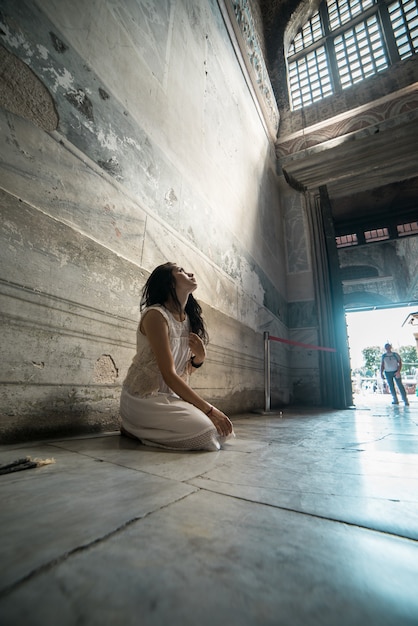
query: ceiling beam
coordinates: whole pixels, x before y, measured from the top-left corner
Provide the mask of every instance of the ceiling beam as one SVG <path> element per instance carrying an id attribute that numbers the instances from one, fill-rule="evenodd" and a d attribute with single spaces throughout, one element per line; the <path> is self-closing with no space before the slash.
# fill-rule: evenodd
<path id="1" fill-rule="evenodd" d="M 388 184 L 416 177 L 418 173 L 418 118 L 405 124 L 387 128 L 383 131 L 374 134 L 356 133 L 333 139 L 281 159 L 280 164 L 288 180 L 298 188 L 313 191 L 322 186 L 327 186 L 329 197 L 334 198 L 349 196 L 353 194 L 381 187 Z"/>

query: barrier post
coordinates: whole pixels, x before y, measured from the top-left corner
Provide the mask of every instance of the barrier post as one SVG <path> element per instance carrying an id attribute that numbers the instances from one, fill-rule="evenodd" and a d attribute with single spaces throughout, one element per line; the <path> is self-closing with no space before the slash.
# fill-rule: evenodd
<path id="1" fill-rule="evenodd" d="M 264 384 L 265 406 L 264 408 L 265 412 L 269 412 L 271 407 L 271 400 L 270 393 L 271 395 L 270 384 L 270 347 L 269 332 L 265 330 L 264 335 Z"/>

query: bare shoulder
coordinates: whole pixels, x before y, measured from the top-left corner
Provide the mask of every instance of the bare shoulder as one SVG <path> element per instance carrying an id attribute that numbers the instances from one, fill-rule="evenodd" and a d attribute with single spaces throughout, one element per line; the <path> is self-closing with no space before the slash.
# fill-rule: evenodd
<path id="1" fill-rule="evenodd" d="M 168 324 L 163 312 L 159 308 L 154 308 L 144 312 L 140 324 L 140 329 L 142 333 L 146 335 L 150 332 L 154 332 L 164 330 L 168 328 Z"/>

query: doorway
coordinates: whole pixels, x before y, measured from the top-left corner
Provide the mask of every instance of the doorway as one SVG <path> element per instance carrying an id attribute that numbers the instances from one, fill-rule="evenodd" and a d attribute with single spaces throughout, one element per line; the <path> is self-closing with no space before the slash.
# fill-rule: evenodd
<path id="1" fill-rule="evenodd" d="M 346 321 L 354 404 L 369 402 L 385 401 L 389 404 L 387 384 L 381 379 L 380 370 L 380 358 L 384 351 L 384 343 L 391 343 L 394 351 L 398 352 L 403 360 L 402 379 L 410 400 L 418 401 L 417 393 L 418 383 L 418 356 L 414 332 L 418 334 L 418 327 L 405 323 L 409 315 L 418 311 L 418 305 L 413 306 L 400 306 L 389 308 L 378 308 L 346 311 Z"/>

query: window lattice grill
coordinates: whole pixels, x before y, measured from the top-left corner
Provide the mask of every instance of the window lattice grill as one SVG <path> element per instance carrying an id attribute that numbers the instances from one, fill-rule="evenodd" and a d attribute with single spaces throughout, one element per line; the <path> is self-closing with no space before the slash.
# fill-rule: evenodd
<path id="1" fill-rule="evenodd" d="M 396 236 L 400 238 L 418 234 L 418 221 L 404 223 L 396 225 L 396 235 L 392 234 L 392 238 L 388 227 L 384 227 L 363 231 L 359 233 L 355 233 L 336 236 L 335 239 L 337 248 L 341 248 L 359 245 L 364 239 L 364 243 L 368 244 L 386 240 L 396 237 Z"/>
<path id="2" fill-rule="evenodd" d="M 416 0 L 399 0 L 388 7 L 389 14 L 399 54 L 401 59 L 405 59 L 418 51 L 418 16 Z"/>
<path id="3" fill-rule="evenodd" d="M 350 3 L 345 0 L 328 0 L 327 3 L 330 29 L 331 31 L 336 29 L 350 21 L 362 13 L 373 5 L 373 0 L 352 0 Z"/>
<path id="4" fill-rule="evenodd" d="M 402 224 L 397 226 L 397 228 L 398 236 L 401 237 L 409 235 L 418 234 L 418 222 L 412 222 L 410 223 Z"/>
<path id="5" fill-rule="evenodd" d="M 289 85 L 295 107 L 299 108 L 306 104 L 314 102 L 332 94 L 332 88 L 325 48 L 321 47 L 314 50 L 307 55 L 293 62 L 289 66 Z"/>
<path id="6" fill-rule="evenodd" d="M 389 232 L 388 228 L 384 227 L 385 228 L 380 228 L 372 230 L 366 231 L 364 233 L 366 243 L 368 243 L 374 241 L 380 241 L 384 240 L 389 239 Z"/>
<path id="7" fill-rule="evenodd" d="M 378 21 L 376 16 L 372 16 L 367 21 L 359 23 L 352 29 L 348 30 L 340 36 L 336 37 L 334 43 L 337 63 L 342 90 L 360 81 L 367 77 L 387 68 L 388 64 L 383 45 L 383 40 Z"/>
<path id="8" fill-rule="evenodd" d="M 404 59 L 418 52 L 418 17 L 417 0 L 327 0 L 313 16 L 301 28 L 290 45 L 287 54 L 289 91 L 293 110 L 299 109 L 349 87 L 388 68 L 391 62 Z M 386 42 L 388 38 L 395 42 L 398 56 L 390 61 Z M 362 15 L 366 10 L 367 14 L 362 21 Z M 384 14 L 390 18 L 383 19 Z"/>
<path id="9" fill-rule="evenodd" d="M 302 29 L 298 32 L 290 46 L 288 56 L 295 54 L 306 48 L 323 37 L 323 31 L 319 13 L 320 12 L 316 12 L 309 21 L 305 23 Z"/>
<path id="10" fill-rule="evenodd" d="M 357 234 L 353 233 L 355 234 L 350 234 L 339 236 L 336 237 L 336 242 L 337 248 L 347 247 L 352 246 L 358 245 L 358 241 Z"/>

